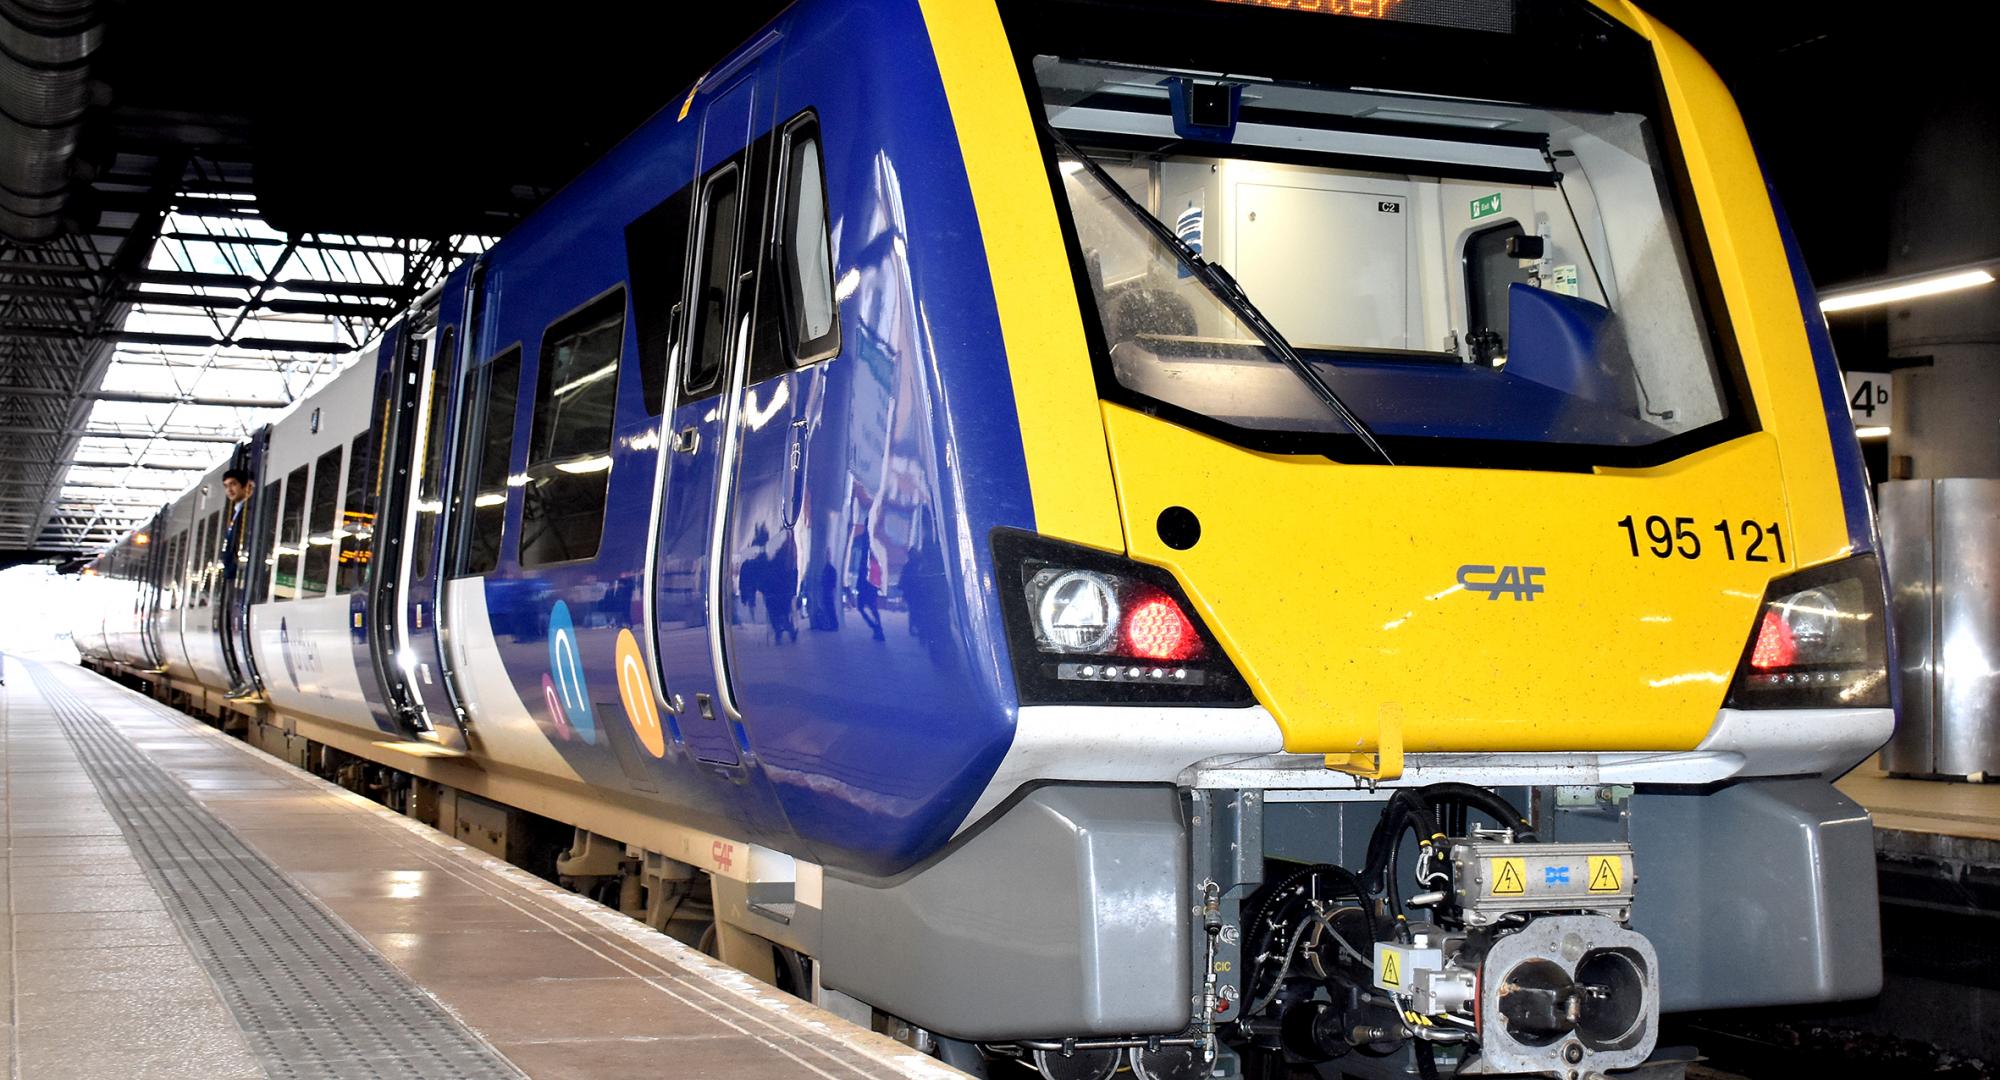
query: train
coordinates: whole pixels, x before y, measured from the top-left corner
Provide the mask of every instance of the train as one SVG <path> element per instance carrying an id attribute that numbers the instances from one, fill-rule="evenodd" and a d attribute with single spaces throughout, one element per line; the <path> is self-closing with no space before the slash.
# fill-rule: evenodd
<path id="1" fill-rule="evenodd" d="M 568 828 L 556 870 L 738 964 L 980 1077 L 1143 1078 L 1678 1075 L 1662 1014 L 1867 998 L 1882 982 L 1871 819 L 1831 783 L 1886 741 L 1895 721 L 1884 585 L 1866 476 L 1810 278 L 1727 88 L 1685 40 L 1625 0 L 798 0 L 482 254 L 469 258 L 332 378 L 86 568 L 73 638 L 87 663 L 239 725 L 261 746 L 375 777 L 445 827 L 501 845 L 524 813 Z"/>

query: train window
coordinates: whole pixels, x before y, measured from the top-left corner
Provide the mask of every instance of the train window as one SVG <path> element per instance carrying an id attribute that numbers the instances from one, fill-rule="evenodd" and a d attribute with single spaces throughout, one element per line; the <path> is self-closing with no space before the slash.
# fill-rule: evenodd
<path id="1" fill-rule="evenodd" d="M 164 587 L 167 593 L 166 607 L 171 609 L 180 607 L 180 584 L 182 577 L 182 568 L 181 555 L 185 548 L 186 532 L 178 532 L 170 540 L 167 547 Z"/>
<path id="2" fill-rule="evenodd" d="M 314 468 L 310 516 L 310 529 L 302 557 L 300 596 L 313 597 L 324 595 L 327 590 L 329 571 L 332 562 L 337 506 L 340 493 L 340 471 L 344 448 L 337 446 L 319 456 Z"/>
<path id="3" fill-rule="evenodd" d="M 257 571 L 249 601 L 254 604 L 266 602 L 271 596 L 271 579 L 276 562 L 276 552 L 270 549 L 276 538 L 280 492 L 275 484 L 268 490 L 259 490 L 255 497 L 257 502 L 258 526 L 251 540 L 261 548 L 261 570 Z M 256 552 L 246 565 L 259 565 Z"/>
<path id="4" fill-rule="evenodd" d="M 785 157 L 784 276 L 794 362 L 801 365 L 832 357 L 840 351 L 840 338 L 832 271 L 831 252 L 820 141 L 816 122 L 809 117 L 799 120 L 787 131 Z"/>
<path id="5" fill-rule="evenodd" d="M 455 327 L 445 327 L 435 356 L 432 376 L 421 408 L 424 412 L 423 442 L 415 451 L 422 465 L 418 479 L 411 566 L 413 579 L 429 578 L 437 539 L 438 516 L 442 508 L 441 482 L 444 465 L 446 419 L 448 415 Z"/>
<path id="6" fill-rule="evenodd" d="M 282 516 L 277 548 L 277 559 L 272 594 L 275 600 L 290 600 L 300 596 L 299 581 L 300 557 L 302 553 L 308 466 L 301 465 L 289 474 L 284 484 Z"/>
<path id="7" fill-rule="evenodd" d="M 732 266 L 737 240 L 739 193 L 739 172 L 731 165 L 711 177 L 704 188 L 701 245 L 691 347 L 687 351 L 684 391 L 691 399 L 715 388 L 726 357 L 731 336 L 727 322 L 733 285 Z"/>
<path id="8" fill-rule="evenodd" d="M 507 350 L 481 370 L 479 392 L 466 397 L 468 410 L 476 407 L 478 414 L 466 428 L 467 445 L 478 447 L 477 470 L 468 477 L 472 508 L 459 575 L 475 575 L 489 572 L 497 566 L 504 527 L 513 426 L 517 407 L 521 351 L 518 345 Z"/>
<path id="9" fill-rule="evenodd" d="M 600 542 L 611 459 L 609 455 L 625 319 L 625 293 L 621 287 L 552 325 L 543 338 L 523 496 L 520 561 L 527 568 L 594 556 Z"/>
<path id="10" fill-rule="evenodd" d="M 627 258 L 644 400 L 649 414 L 657 416 L 662 412 L 667 367 L 681 312 L 687 254 L 687 243 L 693 187 L 689 185 L 625 228 Z"/>
<path id="11" fill-rule="evenodd" d="M 365 431 L 352 440 L 349 451 L 347 484 L 341 510 L 335 582 L 336 592 L 343 594 L 353 592 L 364 585 L 373 547 L 373 535 L 380 481 L 372 460 L 370 434 Z"/>
<path id="12" fill-rule="evenodd" d="M 198 518 L 191 531 L 192 545 L 188 553 L 186 576 L 187 585 L 185 606 L 190 608 L 202 606 L 201 587 L 202 578 L 201 557 L 206 545 L 207 522 Z"/>
<path id="13" fill-rule="evenodd" d="M 208 541 L 204 556 L 201 606 L 209 606 L 217 593 L 221 566 L 220 555 L 223 521 L 221 511 L 211 512 L 208 522 Z"/>
<path id="14" fill-rule="evenodd" d="M 198 595 L 196 607 L 209 607 L 215 576 L 215 549 L 219 536 L 219 512 L 213 512 L 201 524 L 201 536 L 197 549 L 195 569 L 195 589 Z"/>

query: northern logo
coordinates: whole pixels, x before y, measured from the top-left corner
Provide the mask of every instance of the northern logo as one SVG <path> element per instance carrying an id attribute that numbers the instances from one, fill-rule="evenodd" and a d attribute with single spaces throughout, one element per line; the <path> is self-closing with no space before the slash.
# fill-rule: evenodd
<path id="1" fill-rule="evenodd" d="M 1502 594 L 1511 595 L 1515 601 L 1533 601 L 1535 597 L 1545 591 L 1545 587 L 1538 579 L 1546 573 L 1545 568 L 1537 566 L 1501 566 L 1469 564 L 1458 567 L 1457 580 L 1460 586 L 1470 591 L 1486 593 L 1489 600 L 1497 600 Z"/>

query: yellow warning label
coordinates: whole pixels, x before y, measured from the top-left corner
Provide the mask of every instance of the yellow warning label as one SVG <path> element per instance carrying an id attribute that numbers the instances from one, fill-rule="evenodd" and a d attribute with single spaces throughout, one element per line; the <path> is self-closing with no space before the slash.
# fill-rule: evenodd
<path id="1" fill-rule="evenodd" d="M 1617 892 L 1623 891 L 1624 870 L 1622 856 L 1591 855 L 1587 857 L 1588 867 L 1588 891 L 1594 893 Z"/>
<path id="2" fill-rule="evenodd" d="M 1384 987 L 1401 988 L 1400 972 L 1397 960 L 1397 952 L 1384 950 L 1381 954 L 1379 981 Z"/>
<path id="3" fill-rule="evenodd" d="M 1518 856 L 1489 859 L 1489 895 L 1521 895 L 1525 893 L 1525 861 Z"/>

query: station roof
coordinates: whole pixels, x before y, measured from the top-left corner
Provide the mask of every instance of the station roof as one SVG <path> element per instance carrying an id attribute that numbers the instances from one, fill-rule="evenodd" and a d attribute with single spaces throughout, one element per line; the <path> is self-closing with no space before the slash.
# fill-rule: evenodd
<path id="1" fill-rule="evenodd" d="M 0 561 L 95 552 L 227 454 L 233 442 L 300 396 L 466 254 L 481 249 L 780 9 L 775 0 L 707 7 L 693 20 L 676 5 L 572 5 L 518 20 L 465 0 L 420 5 L 358 0 L 318 23 L 275 22 L 264 2 L 217 0 L 175 5 L 99 0 L 12 0 L 0 10 Z M 1911 32 L 1859 7 L 1795 0 L 1750 5 L 1661 0 L 1648 6 L 1695 41 L 1736 85 L 1820 278 L 1834 281 L 1867 273 L 1887 247 L 1885 153 L 1841 157 L 1845 189 L 1838 200 L 1823 191 L 1828 140 L 1866 129 L 1892 133 L 1891 115 L 1908 104 L 1876 79 L 1853 79 L 1857 65 L 1879 66 L 1888 41 Z"/>

